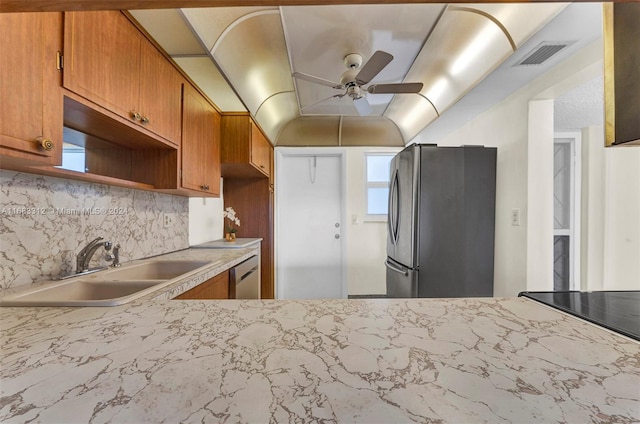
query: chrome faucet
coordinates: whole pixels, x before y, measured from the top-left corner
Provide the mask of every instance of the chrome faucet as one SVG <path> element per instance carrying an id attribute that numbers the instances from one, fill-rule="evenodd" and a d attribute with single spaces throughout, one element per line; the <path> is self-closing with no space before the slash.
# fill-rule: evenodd
<path id="1" fill-rule="evenodd" d="M 112 261 L 111 267 L 120 267 L 121 263 L 119 261 L 119 251 L 121 247 L 121 245 L 120 244 L 116 244 L 113 248 L 113 249 L 112 253 L 108 253 L 105 258 L 108 261 Z"/>
<path id="2" fill-rule="evenodd" d="M 89 270 L 89 265 L 90 261 L 97 249 L 103 247 L 107 252 L 111 250 L 112 242 L 108 241 L 101 241 L 104 237 L 98 237 L 90 242 L 81 250 L 77 256 L 76 261 L 76 274 L 85 273 Z"/>

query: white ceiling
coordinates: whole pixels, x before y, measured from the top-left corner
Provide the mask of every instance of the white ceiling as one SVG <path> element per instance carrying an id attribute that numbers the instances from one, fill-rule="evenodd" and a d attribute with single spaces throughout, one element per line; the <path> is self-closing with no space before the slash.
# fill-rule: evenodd
<path id="1" fill-rule="evenodd" d="M 578 130 L 591 126 L 604 126 L 604 93 L 603 78 L 599 77 L 586 82 L 556 98 L 554 102 L 554 124 L 556 131 Z"/>
<path id="2" fill-rule="evenodd" d="M 274 144 L 288 130 L 300 134 L 319 131 L 323 126 L 337 127 L 336 144 L 340 133 L 350 133 L 345 124 L 357 129 L 374 122 L 378 130 L 368 132 L 372 144 L 402 145 L 420 133 L 420 140 L 440 137 L 488 108 L 600 36 L 600 4 L 535 4 L 493 4 L 459 5 L 431 4 L 386 5 L 291 6 L 276 8 L 251 7 L 131 11 L 133 15 L 157 41 L 207 94 L 222 111 L 248 110 Z M 346 68 L 342 60 L 347 53 L 360 53 L 365 61 L 377 50 L 387 51 L 395 57 L 370 83 L 421 82 L 425 85 L 420 94 L 366 95 L 373 108 L 372 116 L 359 118 L 349 98 L 323 100 L 341 92 L 331 88 L 291 77 L 292 72 L 300 72 L 337 82 Z M 563 41 L 572 43 L 542 65 L 516 68 L 514 64 L 543 41 Z"/>

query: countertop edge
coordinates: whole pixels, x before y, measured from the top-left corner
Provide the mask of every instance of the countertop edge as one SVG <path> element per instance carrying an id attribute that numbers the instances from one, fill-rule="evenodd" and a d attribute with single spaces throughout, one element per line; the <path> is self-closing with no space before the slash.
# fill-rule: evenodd
<path id="1" fill-rule="evenodd" d="M 622 337 L 632 342 L 640 345 L 640 340 L 635 339 L 625 334 L 611 329 L 603 325 L 594 322 L 590 320 L 575 314 L 566 311 L 560 308 L 554 307 L 543 302 L 524 296 L 517 297 L 532 303 L 567 316 L 578 320 L 591 326 L 605 331 L 611 334 Z"/>
<path id="2" fill-rule="evenodd" d="M 220 263 L 215 262 L 211 265 L 196 274 L 189 275 L 158 291 L 136 300 L 136 302 L 151 300 L 170 300 L 216 276 L 255 255 L 260 255 L 259 245 L 252 244 L 250 247 L 225 249 L 197 249 L 190 248 L 186 251 L 203 251 L 207 252 L 211 250 L 211 253 L 218 252 L 225 250 L 235 253 L 242 253 L 238 257 L 228 261 Z"/>

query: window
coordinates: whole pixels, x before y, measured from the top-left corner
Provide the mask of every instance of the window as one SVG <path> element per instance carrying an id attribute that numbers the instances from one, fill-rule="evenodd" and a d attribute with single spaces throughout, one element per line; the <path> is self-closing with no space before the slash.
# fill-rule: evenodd
<path id="1" fill-rule="evenodd" d="M 395 153 L 365 153 L 365 160 L 366 188 L 366 220 L 371 221 L 385 221 L 387 218 L 390 175 L 390 164 L 391 160 L 395 155 Z"/>

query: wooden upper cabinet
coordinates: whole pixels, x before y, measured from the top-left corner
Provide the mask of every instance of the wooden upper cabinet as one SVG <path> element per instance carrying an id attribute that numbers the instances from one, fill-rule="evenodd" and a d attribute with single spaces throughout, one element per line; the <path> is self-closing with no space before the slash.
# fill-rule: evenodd
<path id="1" fill-rule="evenodd" d="M 270 142 L 266 138 L 256 124 L 251 120 L 251 147 L 250 151 L 251 157 L 250 161 L 256 168 L 263 172 L 268 176 L 271 174 L 270 153 L 272 149 Z"/>
<path id="2" fill-rule="evenodd" d="M 182 156 L 181 161 L 181 187 L 187 189 L 194 190 L 214 196 L 220 196 L 220 115 L 210 103 L 194 88 L 189 84 L 185 84 L 183 98 L 183 123 L 181 152 Z"/>
<path id="3" fill-rule="evenodd" d="M 640 80 L 638 76 L 640 69 L 640 3 L 608 3 L 603 3 L 604 74 L 605 124 L 605 146 L 623 145 L 630 146 L 640 146 Z"/>
<path id="4" fill-rule="evenodd" d="M 240 114 L 223 114 L 221 127 L 222 143 L 221 153 L 222 171 L 222 177 L 243 178 L 268 178 L 271 174 L 271 157 L 273 149 L 272 145 L 247 113 Z"/>
<path id="5" fill-rule="evenodd" d="M 123 13 L 116 11 L 92 11 L 88 12 L 65 12 L 64 31 L 64 87 L 104 108 L 148 129 L 154 133 L 175 144 L 179 144 L 181 127 L 180 104 L 182 77 L 169 61 L 154 47 Z"/>
<path id="6" fill-rule="evenodd" d="M 181 137 L 181 116 L 180 109 L 183 78 L 173 65 L 154 47 L 145 39 L 142 45 L 140 67 L 140 92 L 139 109 L 142 116 L 148 119 L 145 125 L 148 129 L 179 145 Z"/>
<path id="7" fill-rule="evenodd" d="M 3 167 L 14 160 L 24 164 L 47 165 L 56 165 L 61 164 L 63 108 L 61 89 L 61 74 L 57 68 L 57 53 L 62 50 L 62 13 L 2 13 L 0 17 L 0 58 L 0 154 Z"/>

